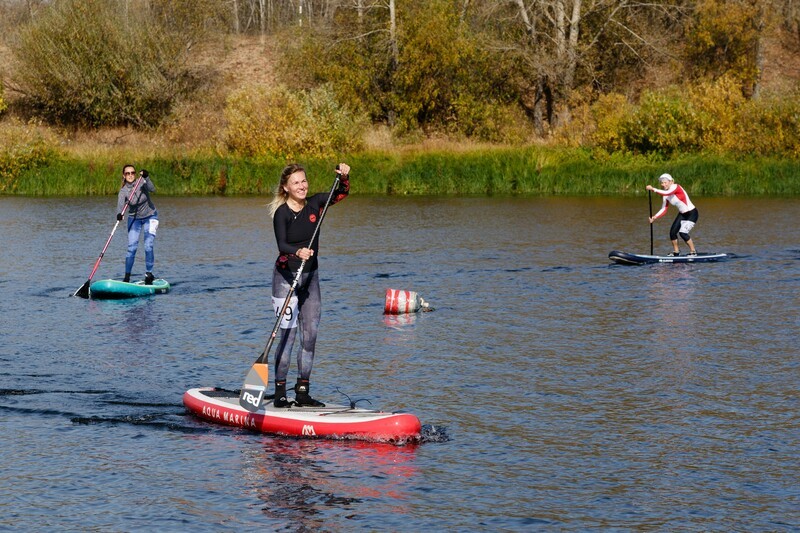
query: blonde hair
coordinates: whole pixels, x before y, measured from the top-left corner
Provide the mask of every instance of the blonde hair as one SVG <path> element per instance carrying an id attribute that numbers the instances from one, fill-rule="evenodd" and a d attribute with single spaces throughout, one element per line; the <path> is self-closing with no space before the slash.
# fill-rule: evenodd
<path id="1" fill-rule="evenodd" d="M 301 171 L 305 173 L 305 169 L 301 165 L 294 163 L 288 165 L 282 170 L 280 180 L 278 185 L 274 192 L 273 200 L 268 205 L 268 212 L 270 217 L 274 219 L 274 214 L 281 205 L 285 204 L 289 196 L 288 192 L 284 189 L 289 177 L 295 173 Z"/>

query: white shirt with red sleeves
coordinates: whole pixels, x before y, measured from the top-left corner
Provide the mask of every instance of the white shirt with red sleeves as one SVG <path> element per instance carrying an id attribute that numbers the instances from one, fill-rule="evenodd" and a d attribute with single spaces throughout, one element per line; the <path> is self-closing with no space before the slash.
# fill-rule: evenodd
<path id="1" fill-rule="evenodd" d="M 667 190 L 653 189 L 652 190 L 663 197 L 662 208 L 654 215 L 654 219 L 661 217 L 666 213 L 668 202 L 677 207 L 680 213 L 685 213 L 691 211 L 696 208 L 692 202 L 691 202 L 687 193 L 680 185 L 673 183 Z"/>

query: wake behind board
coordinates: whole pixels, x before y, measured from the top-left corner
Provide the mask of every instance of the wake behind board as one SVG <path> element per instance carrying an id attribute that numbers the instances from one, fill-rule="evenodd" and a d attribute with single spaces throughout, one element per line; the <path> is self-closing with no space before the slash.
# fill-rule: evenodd
<path id="1" fill-rule="evenodd" d="M 661 263 L 697 263 L 722 261 L 732 257 L 728 253 L 698 253 L 697 255 L 665 256 L 655 255 L 635 254 L 619 251 L 611 251 L 608 256 L 610 260 L 618 264 L 629 265 L 637 265 Z"/>
<path id="2" fill-rule="evenodd" d="M 384 442 L 405 443 L 420 438 L 421 424 L 417 417 L 410 413 L 387 412 L 348 406 L 328 404 L 323 408 L 303 407 L 275 408 L 271 401 L 264 401 L 258 411 L 251 413 L 239 405 L 239 392 L 209 387 L 189 389 L 183 396 L 183 403 L 190 412 L 198 417 L 214 423 L 242 428 L 256 432 L 286 436 L 340 439 L 351 439 Z"/>
<path id="3" fill-rule="evenodd" d="M 152 285 L 145 285 L 144 281 L 138 281 L 134 283 L 130 283 L 112 279 L 100 280 L 91 284 L 89 291 L 90 297 L 94 299 L 122 299 L 139 297 L 167 293 L 170 289 L 170 285 L 166 280 L 158 278 L 153 281 Z"/>

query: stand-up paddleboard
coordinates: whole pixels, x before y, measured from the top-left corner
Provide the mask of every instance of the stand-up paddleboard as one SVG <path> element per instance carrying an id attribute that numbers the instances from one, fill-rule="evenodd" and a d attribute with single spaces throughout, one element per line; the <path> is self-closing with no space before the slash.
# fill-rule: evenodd
<path id="1" fill-rule="evenodd" d="M 132 283 L 110 279 L 96 281 L 91 284 L 89 290 L 90 297 L 94 299 L 122 299 L 139 297 L 167 293 L 170 289 L 170 285 L 166 280 L 158 278 L 154 280 L 151 285 L 146 285 L 144 281 L 139 281 Z"/>
<path id="2" fill-rule="evenodd" d="M 611 251 L 608 256 L 610 260 L 618 264 L 631 265 L 636 265 L 660 263 L 690 263 L 711 262 L 724 261 L 732 256 L 726 253 L 699 253 L 695 255 L 667 256 L 638 254 L 634 254 L 620 251 Z"/>
<path id="3" fill-rule="evenodd" d="M 207 387 L 190 389 L 183 395 L 183 403 L 190 412 L 200 418 L 219 424 L 238 427 L 257 432 L 285 436 L 366 440 L 376 442 L 404 443 L 420 439 L 421 423 L 417 417 L 410 413 L 385 412 L 352 406 L 327 404 L 323 407 L 303 407 L 275 408 L 271 401 L 263 401 L 257 411 L 250 412 L 239 405 L 240 392 Z"/>

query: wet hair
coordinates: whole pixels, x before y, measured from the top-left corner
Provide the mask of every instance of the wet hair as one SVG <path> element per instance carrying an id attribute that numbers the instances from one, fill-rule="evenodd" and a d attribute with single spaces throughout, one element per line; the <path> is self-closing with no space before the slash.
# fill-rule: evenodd
<path id="1" fill-rule="evenodd" d="M 270 217 L 274 217 L 274 214 L 280 206 L 284 204 L 288 200 L 289 196 L 288 192 L 284 188 L 290 176 L 297 172 L 305 172 L 304 167 L 297 163 L 293 163 L 288 165 L 282 170 L 279 183 L 274 192 L 274 196 L 272 200 L 268 205 L 268 209 Z"/>

